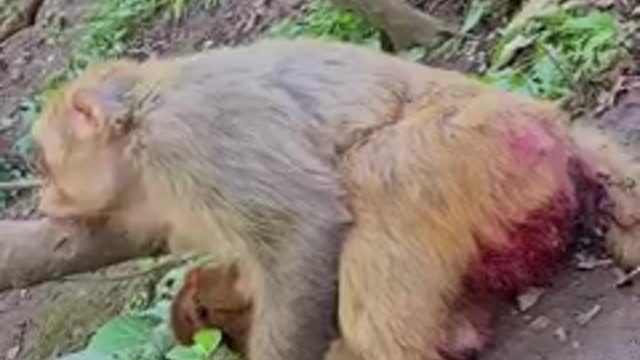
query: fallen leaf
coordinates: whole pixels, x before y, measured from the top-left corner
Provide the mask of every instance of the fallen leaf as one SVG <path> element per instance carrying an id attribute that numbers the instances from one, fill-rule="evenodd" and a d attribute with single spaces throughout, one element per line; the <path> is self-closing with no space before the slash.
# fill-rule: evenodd
<path id="1" fill-rule="evenodd" d="M 566 342 L 568 338 L 567 331 L 562 327 L 558 327 L 554 332 L 554 336 L 561 342 Z"/>
<path id="2" fill-rule="evenodd" d="M 539 316 L 533 321 L 529 325 L 532 330 L 537 331 L 541 331 L 547 328 L 548 328 L 551 323 L 550 319 L 544 316 Z"/>

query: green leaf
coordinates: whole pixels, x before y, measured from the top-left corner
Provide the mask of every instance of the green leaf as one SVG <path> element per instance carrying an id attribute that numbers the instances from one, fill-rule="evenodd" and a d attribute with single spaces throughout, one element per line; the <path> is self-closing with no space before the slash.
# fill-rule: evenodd
<path id="1" fill-rule="evenodd" d="M 400 52 L 398 56 L 407 60 L 416 62 L 420 60 L 425 57 L 426 53 L 426 49 L 425 48 L 420 46 L 416 46 L 408 50 Z"/>
<path id="2" fill-rule="evenodd" d="M 520 71 L 513 69 L 507 69 L 497 72 L 490 72 L 481 79 L 484 81 L 490 83 L 500 89 L 528 96 L 532 95 L 527 86 L 526 80 Z"/>
<path id="3" fill-rule="evenodd" d="M 226 345 L 222 345 L 215 353 L 211 358 L 211 360 L 242 360 L 242 356 L 241 355 L 230 350 Z"/>
<path id="4" fill-rule="evenodd" d="M 152 306 L 146 309 L 137 311 L 133 311 L 132 314 L 137 316 L 148 317 L 162 321 L 168 321 L 170 312 L 169 310 L 171 306 L 171 300 L 159 300 Z"/>
<path id="5" fill-rule="evenodd" d="M 195 347 L 187 347 L 178 345 L 173 348 L 165 355 L 166 359 L 171 360 L 206 360 L 207 355 L 197 348 Z"/>
<path id="6" fill-rule="evenodd" d="M 149 344 L 152 349 L 159 355 L 163 355 L 172 348 L 175 344 L 175 340 L 173 332 L 169 325 L 169 322 L 163 322 L 154 329 L 152 337 L 149 340 Z"/>
<path id="7" fill-rule="evenodd" d="M 593 12 L 585 16 L 577 17 L 568 17 L 561 28 L 566 31 L 577 32 L 590 31 L 600 31 L 615 28 L 615 20 L 611 15 L 603 12 Z"/>
<path id="8" fill-rule="evenodd" d="M 531 45 L 535 42 L 536 38 L 535 36 L 526 36 L 522 34 L 517 34 L 512 40 L 505 44 L 503 46 L 500 51 L 496 55 L 494 62 L 491 67 L 492 70 L 496 70 L 501 68 L 512 60 L 517 52 L 517 51 L 527 47 Z"/>
<path id="9" fill-rule="evenodd" d="M 91 350 L 85 350 L 67 355 L 58 358 L 58 360 L 113 360 L 117 359 L 114 356 Z"/>
<path id="10" fill-rule="evenodd" d="M 205 330 L 200 330 L 194 335 L 194 339 L 195 345 L 199 346 L 206 354 L 210 354 L 218 348 L 222 340 L 222 334 L 219 330 L 215 329 L 203 329 Z"/>
<path id="11" fill-rule="evenodd" d="M 87 349 L 104 353 L 115 353 L 124 350 L 131 349 L 143 346 L 151 336 L 154 328 L 158 324 L 157 320 L 151 319 L 147 317 L 128 315 L 123 315 L 112 319 L 101 327 L 92 338 Z"/>
<path id="12" fill-rule="evenodd" d="M 467 33 L 472 30 L 480 23 L 483 18 L 488 12 L 491 7 L 491 3 L 487 1 L 473 1 L 473 2 L 467 15 L 464 20 L 463 24 L 461 28 L 461 33 Z"/>
<path id="13" fill-rule="evenodd" d="M 378 34 L 376 29 L 362 17 L 350 11 L 339 8 L 333 5 L 331 1 L 325 0 L 314 0 L 305 8 L 302 16 L 292 20 L 290 19 L 284 20 L 272 26 L 268 32 L 270 36 L 290 38 L 301 37 L 310 37 L 349 42 L 359 44 L 369 44 L 372 39 L 377 40 Z"/>

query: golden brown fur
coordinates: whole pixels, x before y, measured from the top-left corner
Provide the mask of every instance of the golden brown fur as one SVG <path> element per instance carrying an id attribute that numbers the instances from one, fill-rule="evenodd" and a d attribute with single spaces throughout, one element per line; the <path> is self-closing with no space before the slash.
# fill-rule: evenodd
<path id="1" fill-rule="evenodd" d="M 255 309 L 249 344 L 249 359 L 319 359 L 336 335 L 332 324 L 336 306 L 342 340 L 332 347 L 332 359 L 360 358 L 370 360 L 439 360 L 454 304 L 465 295 L 469 275 L 485 274 L 487 284 L 470 282 L 487 290 L 504 285 L 507 292 L 532 281 L 525 275 L 541 266 L 520 259 L 494 284 L 490 280 L 503 269 L 483 256 L 489 251 L 506 256 L 528 244 L 511 232 L 552 205 L 564 205 L 557 197 L 569 199 L 565 215 L 558 215 L 546 237 L 543 251 L 560 252 L 576 198 L 570 166 L 574 159 L 589 170 L 600 168 L 617 178 L 626 173 L 628 163 L 589 154 L 594 144 L 575 144 L 563 113 L 546 104 L 506 94 L 454 73 L 430 68 L 351 46 L 308 41 L 267 41 L 244 48 L 216 50 L 181 58 L 142 63 L 111 62 L 87 71 L 63 92 L 62 99 L 51 102 L 33 131 L 44 156 L 50 181 L 43 191 L 42 209 L 52 216 L 108 216 L 120 219 L 123 227 L 139 232 L 159 223 L 170 226 L 176 247 L 204 249 L 232 261 L 238 260 L 254 281 Z M 615 253 L 636 264 L 640 249 L 628 234 L 634 233 L 638 206 L 609 185 L 611 197 L 616 201 L 610 240 Z M 339 301 L 334 301 L 338 277 Z"/>

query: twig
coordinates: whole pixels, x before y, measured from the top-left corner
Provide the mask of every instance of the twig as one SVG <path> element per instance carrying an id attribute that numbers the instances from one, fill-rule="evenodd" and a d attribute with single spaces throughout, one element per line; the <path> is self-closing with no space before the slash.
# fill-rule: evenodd
<path id="1" fill-rule="evenodd" d="M 585 313 L 581 314 L 576 318 L 577 322 L 580 326 L 584 326 L 585 325 L 591 321 L 600 313 L 602 309 L 601 305 L 597 304 L 590 309 L 590 310 Z"/>
<path id="2" fill-rule="evenodd" d="M 0 182 L 0 190 L 22 190 L 36 188 L 42 186 L 42 181 L 35 179 L 21 179 L 23 180 L 18 180 L 7 182 Z"/>
<path id="3" fill-rule="evenodd" d="M 640 266 L 635 268 L 631 271 L 620 278 L 616 283 L 616 287 L 622 287 L 630 284 L 634 279 L 640 275 Z"/>

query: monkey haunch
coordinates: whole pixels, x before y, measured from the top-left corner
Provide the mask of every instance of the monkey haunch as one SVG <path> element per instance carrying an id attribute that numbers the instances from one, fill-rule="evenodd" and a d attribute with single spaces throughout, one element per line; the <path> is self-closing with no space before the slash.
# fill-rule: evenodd
<path id="1" fill-rule="evenodd" d="M 637 190 L 615 185 L 627 175 L 637 179 L 637 169 L 604 138 L 598 138 L 588 129 L 569 129 L 563 114 L 546 104 L 506 94 L 451 72 L 434 69 L 353 46 L 307 41 L 267 41 L 251 46 L 210 51 L 191 56 L 138 63 L 117 60 L 89 69 L 47 105 L 33 132 L 46 182 L 42 192 L 41 209 L 53 217 L 107 217 L 130 231 L 144 232 L 162 225 L 170 228 L 175 249 L 196 248 L 223 255 L 251 276 L 254 305 L 248 348 L 249 359 L 321 359 L 336 335 L 334 317 L 337 306 L 341 341 L 330 352 L 333 359 L 437 360 L 447 356 L 447 350 L 480 347 L 480 314 L 501 295 L 510 294 L 546 278 L 567 249 L 576 216 L 592 210 L 595 218 L 612 219 L 609 239 L 614 253 L 627 263 L 640 263 L 640 250 L 634 239 L 638 214 Z M 580 192 L 597 193 L 601 187 L 612 201 L 611 207 L 587 207 L 576 192 L 577 184 L 590 184 Z M 480 302 L 473 296 L 487 294 Z"/>

